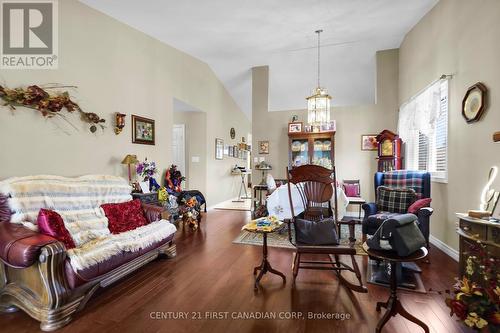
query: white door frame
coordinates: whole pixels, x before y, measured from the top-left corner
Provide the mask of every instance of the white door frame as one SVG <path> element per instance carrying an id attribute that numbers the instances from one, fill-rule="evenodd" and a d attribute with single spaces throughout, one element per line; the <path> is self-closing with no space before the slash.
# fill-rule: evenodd
<path id="1" fill-rule="evenodd" d="M 186 160 L 186 137 L 185 124 L 173 124 L 172 133 L 172 156 L 173 164 L 177 165 L 183 176 L 187 177 L 186 169 L 187 165 Z M 176 139 L 176 134 L 178 136 Z"/>

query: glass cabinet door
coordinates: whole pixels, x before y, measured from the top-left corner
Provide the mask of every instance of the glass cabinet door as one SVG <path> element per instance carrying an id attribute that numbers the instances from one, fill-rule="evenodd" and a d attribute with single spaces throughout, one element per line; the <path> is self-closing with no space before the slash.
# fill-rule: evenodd
<path id="1" fill-rule="evenodd" d="M 291 157 L 292 155 L 291 161 L 292 167 L 294 167 L 307 164 L 309 163 L 309 153 L 308 140 L 306 139 L 293 139 L 291 143 L 290 152 L 291 150 Z"/>
<path id="2" fill-rule="evenodd" d="M 332 149 L 332 143 L 331 139 L 325 139 L 316 139 L 313 141 L 313 145 L 312 164 L 322 166 L 331 170 L 332 166 L 332 157 L 331 153 Z"/>

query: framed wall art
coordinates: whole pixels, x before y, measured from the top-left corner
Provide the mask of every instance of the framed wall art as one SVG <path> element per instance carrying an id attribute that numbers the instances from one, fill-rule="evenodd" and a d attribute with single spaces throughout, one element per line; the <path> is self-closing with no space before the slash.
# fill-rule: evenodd
<path id="1" fill-rule="evenodd" d="M 269 154 L 269 141 L 259 141 L 259 154 Z"/>
<path id="2" fill-rule="evenodd" d="M 141 144 L 155 145 L 155 121 L 152 119 L 141 117 L 136 115 L 132 115 L 132 143 Z"/>
<path id="3" fill-rule="evenodd" d="M 288 133 L 299 133 L 303 131 L 303 123 L 301 122 L 292 122 L 288 124 Z"/>
<path id="4" fill-rule="evenodd" d="M 364 135 L 361 135 L 361 150 L 366 151 L 373 151 L 378 149 L 378 143 L 376 137 L 378 136 L 375 134 L 368 134 Z"/>
<path id="5" fill-rule="evenodd" d="M 215 138 L 215 159 L 220 160 L 224 159 L 223 158 L 224 148 L 224 143 L 222 139 Z"/>

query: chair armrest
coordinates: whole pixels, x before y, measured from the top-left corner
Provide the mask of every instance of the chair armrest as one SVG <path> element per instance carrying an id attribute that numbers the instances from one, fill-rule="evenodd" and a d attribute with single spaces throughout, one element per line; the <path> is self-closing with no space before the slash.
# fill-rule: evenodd
<path id="1" fill-rule="evenodd" d="M 23 268 L 31 266 L 38 258 L 43 247 L 49 244 L 59 242 L 54 238 L 29 229 L 20 224 L 4 222 L 5 223 L 0 223 L 0 258 L 7 265 L 18 268 Z"/>
<path id="2" fill-rule="evenodd" d="M 362 205 L 362 208 L 364 211 L 365 220 L 368 216 L 376 214 L 378 210 L 377 207 L 376 203 L 366 203 Z"/>
<path id="3" fill-rule="evenodd" d="M 164 210 L 165 212 L 165 208 L 158 206 L 150 204 L 142 203 L 142 207 L 144 211 L 145 216 L 149 223 L 150 223 L 161 220 L 161 215 Z"/>
<path id="4" fill-rule="evenodd" d="M 419 210 L 417 213 L 418 217 L 428 217 L 432 215 L 433 211 L 434 210 L 430 207 L 424 207 L 420 209 Z"/>

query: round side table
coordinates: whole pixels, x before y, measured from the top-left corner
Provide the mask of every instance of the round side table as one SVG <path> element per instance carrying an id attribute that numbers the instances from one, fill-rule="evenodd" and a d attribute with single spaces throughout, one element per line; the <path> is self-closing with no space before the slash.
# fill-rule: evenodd
<path id="1" fill-rule="evenodd" d="M 263 240 L 263 256 L 262 261 L 260 265 L 255 267 L 253 271 L 254 276 L 256 276 L 254 286 L 254 288 L 257 292 L 259 283 L 265 273 L 266 274 L 268 272 L 280 276 L 283 280 L 283 284 L 286 284 L 286 278 L 284 274 L 272 268 L 272 267 L 268 260 L 267 235 L 270 233 L 275 232 L 279 230 L 283 227 L 284 223 L 280 223 L 282 224 L 274 226 L 271 230 L 256 230 L 252 228 L 245 228 L 249 225 L 244 226 L 243 229 L 248 231 L 262 234 Z M 257 274 L 258 271 L 260 271 L 258 275 Z"/>
<path id="2" fill-rule="evenodd" d="M 397 254 L 393 252 L 369 249 L 366 243 L 363 244 L 363 250 L 369 255 L 378 259 L 389 261 L 391 270 L 390 283 L 390 294 L 389 299 L 385 302 L 377 302 L 376 307 L 378 313 L 382 307 L 388 309 L 378 323 L 376 329 L 377 333 L 381 332 L 383 326 L 387 323 L 389 319 L 397 314 L 401 315 L 408 320 L 415 323 L 423 328 L 426 333 L 429 333 L 429 327 L 423 322 L 409 313 L 402 305 L 397 296 L 397 288 L 396 265 L 399 262 L 412 262 L 420 260 L 426 257 L 429 251 L 424 247 L 420 248 L 419 250 L 409 256 L 403 257 L 397 256 Z"/>

